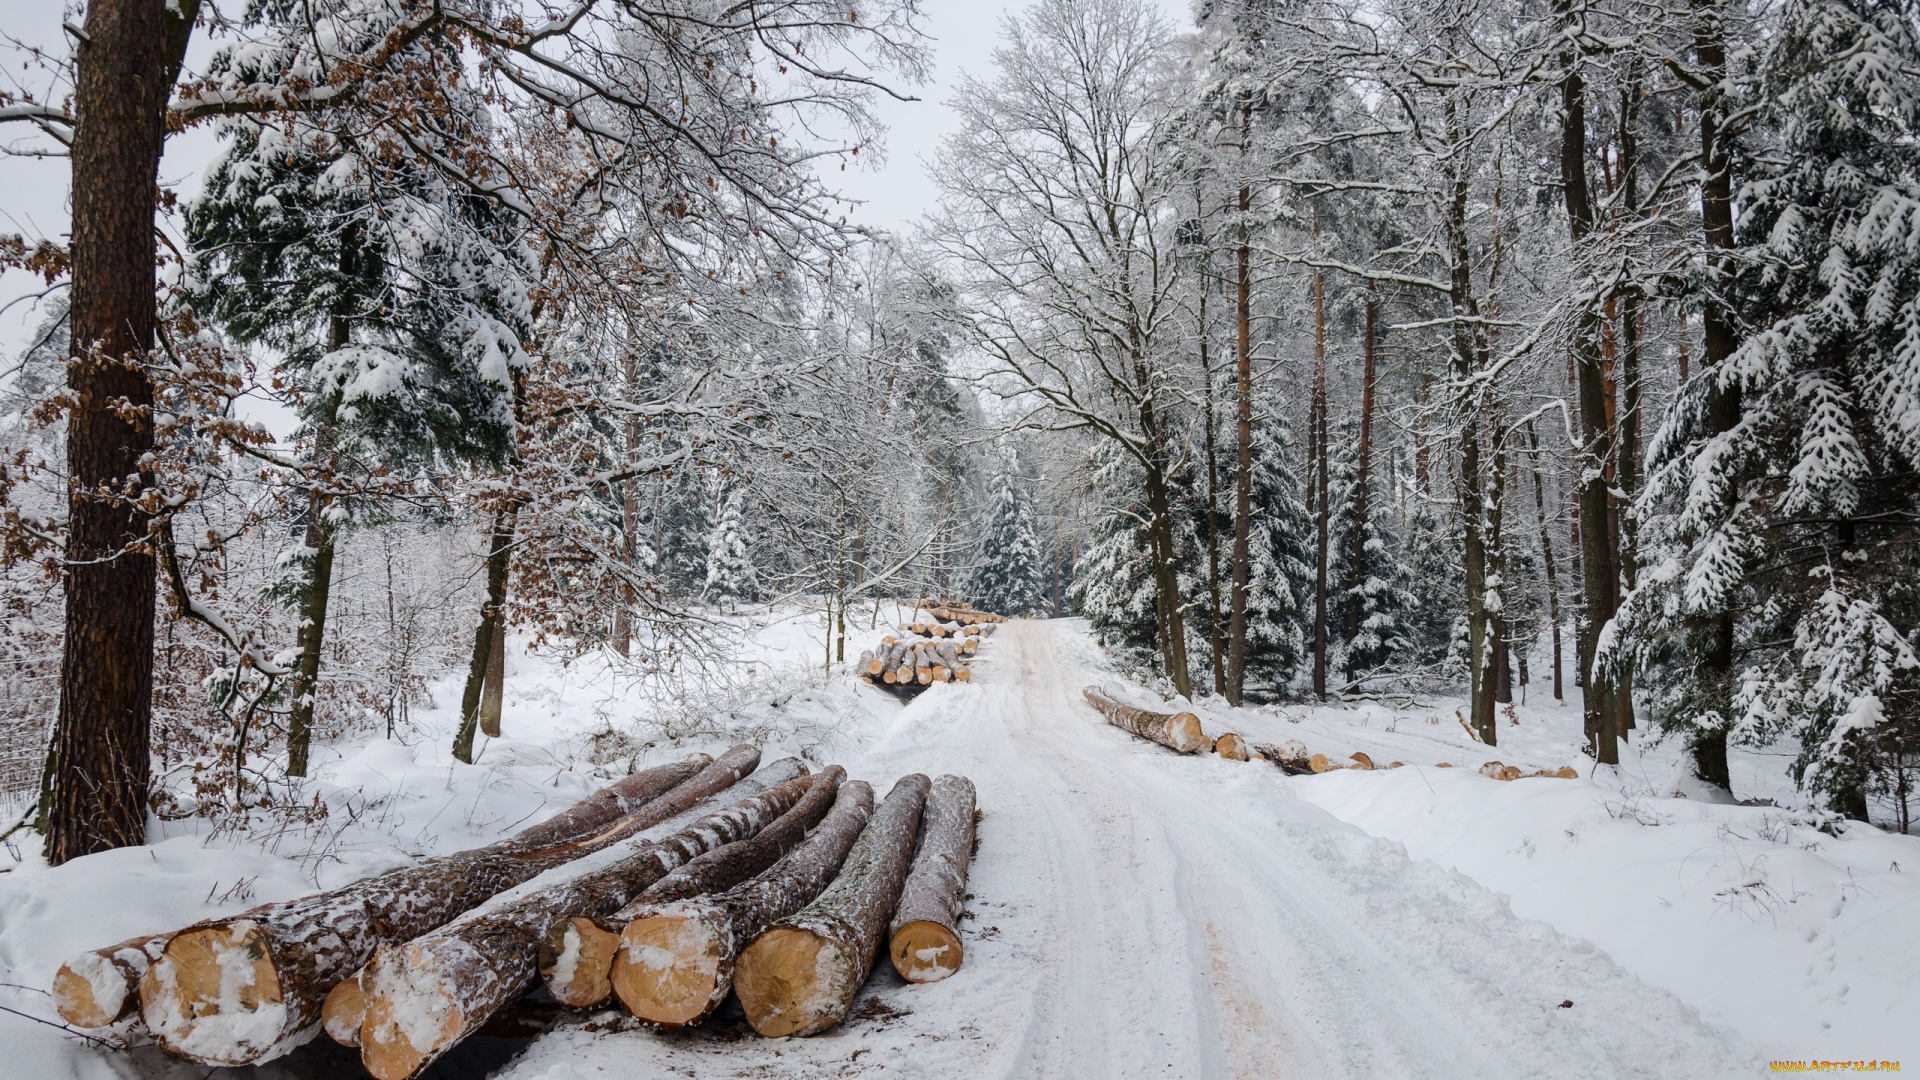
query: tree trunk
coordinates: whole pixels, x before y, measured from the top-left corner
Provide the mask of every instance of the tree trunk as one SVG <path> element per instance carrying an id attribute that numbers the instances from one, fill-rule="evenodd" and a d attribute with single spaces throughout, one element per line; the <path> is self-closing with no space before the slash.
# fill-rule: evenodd
<path id="1" fill-rule="evenodd" d="M 1166 673 L 1181 696 L 1191 698 L 1190 672 L 1187 659 L 1176 562 L 1177 551 L 1173 529 L 1172 507 L 1159 455 L 1154 453 L 1152 462 L 1145 471 L 1155 578 L 1157 618 L 1162 631 L 1161 646 Z M 1158 442 L 1157 429 L 1153 441 Z"/>
<path id="2" fill-rule="evenodd" d="M 1310 434 L 1318 464 L 1315 475 L 1317 509 L 1316 522 L 1316 570 L 1313 645 L 1312 685 L 1315 696 L 1324 700 L 1327 693 L 1328 641 L 1329 510 L 1328 401 L 1326 377 L 1323 273 L 1316 270 L 1313 277 L 1315 363 L 1313 397 L 1314 426 Z M 1319 235 L 1317 206 L 1314 221 L 1314 235 Z"/>
<path id="3" fill-rule="evenodd" d="M 920 846 L 905 881 L 889 929 L 889 954 L 896 972 L 906 981 L 919 983 L 939 981 L 958 971 L 964 959 L 964 950 L 957 931 L 975 839 L 976 796 L 973 784 L 964 777 L 944 774 L 933 781 L 922 816 Z"/>
<path id="4" fill-rule="evenodd" d="M 1350 569 L 1349 579 L 1357 591 L 1349 597 L 1346 636 L 1348 655 L 1345 676 L 1350 683 L 1357 675 L 1353 644 L 1360 634 L 1363 618 L 1363 599 L 1367 573 L 1365 543 L 1369 513 L 1372 431 L 1376 389 L 1375 339 L 1377 310 L 1376 289 L 1370 281 L 1364 316 L 1362 389 L 1359 444 L 1354 500 L 1354 516 L 1349 555 Z"/>
<path id="5" fill-rule="evenodd" d="M 1238 193 L 1241 241 L 1236 254 L 1236 439 L 1237 457 L 1229 644 L 1230 654 L 1227 676 L 1227 697 L 1230 705 L 1238 707 L 1242 700 L 1248 650 L 1247 607 L 1250 572 L 1250 537 L 1252 468 L 1252 414 L 1250 304 L 1250 239 L 1246 220 L 1251 208 L 1251 186 L 1243 184 Z M 1241 156 L 1244 161 L 1250 136 L 1251 101 L 1242 96 Z"/>
<path id="6" fill-rule="evenodd" d="M 1580 630 L 1577 659 L 1582 673 L 1584 726 L 1590 749 L 1599 763 L 1618 764 L 1618 749 L 1610 680 L 1593 667 L 1599 632 L 1617 608 L 1617 578 L 1610 539 L 1607 463 L 1611 452 L 1604 379 L 1597 343 L 1598 317 L 1589 306 L 1578 315 L 1572 351 L 1575 366 L 1581 438 L 1579 497 L 1580 540 L 1585 614 Z M 1585 165 L 1586 144 L 1583 79 L 1575 55 L 1563 52 L 1561 170 L 1572 243 L 1579 257 L 1595 224 Z"/>
<path id="7" fill-rule="evenodd" d="M 473 760 L 472 746 L 480 717 L 481 701 L 496 635 L 504 634 L 504 608 L 512 548 L 516 526 L 516 509 L 509 508 L 496 516 L 491 532 L 488 555 L 486 560 L 487 590 L 462 697 L 461 722 L 454 741 L 453 754 L 460 761 L 471 764 Z"/>
<path id="8" fill-rule="evenodd" d="M 1090 686 L 1083 695 L 1112 725 L 1181 753 L 1197 753 L 1211 748 L 1211 742 L 1203 734 L 1200 722 L 1194 714 L 1187 712 L 1173 714 L 1159 713 L 1125 704 Z"/>
<path id="9" fill-rule="evenodd" d="M 1564 701 L 1561 618 L 1556 566 L 1551 539 L 1551 519 L 1547 513 L 1543 479 L 1540 464 L 1540 447 L 1533 424 L 1529 420 L 1527 431 L 1533 466 L 1532 470 L 1547 591 L 1553 650 L 1553 693 L 1556 701 Z"/>
<path id="10" fill-rule="evenodd" d="M 491 636 L 490 653 L 479 713 L 479 731 L 490 738 L 500 738 L 503 707 L 505 654 L 506 635 L 504 625 L 497 625 Z"/>
<path id="11" fill-rule="evenodd" d="M 552 924 L 571 915 L 600 916 L 611 914 L 672 870 L 709 850 L 750 836 L 792 807 L 812 783 L 796 758 L 770 765 L 768 772 L 801 773 L 697 820 L 690 826 L 611 865 L 528 894 L 511 903 L 409 941 L 382 946 L 360 976 L 366 1011 L 360 1033 L 362 1063 L 377 1080 L 403 1080 L 418 1074 L 528 989 L 537 978 L 540 946 Z"/>
<path id="12" fill-rule="evenodd" d="M 328 517 L 333 497 L 324 489 L 331 479 L 332 417 L 324 417 L 315 424 L 312 461 L 321 478 L 308 497 L 305 545 L 312 553 L 297 639 L 299 659 L 291 697 L 288 730 L 288 776 L 306 776 L 318 687 L 318 678 L 325 638 L 325 625 L 334 556 L 336 526 Z M 333 349 L 345 344 L 343 327 L 335 326 Z"/>
<path id="13" fill-rule="evenodd" d="M 637 899 L 610 916 L 598 920 L 576 915 L 559 921 L 550 927 L 542 942 L 538 967 L 550 995 L 569 1008 L 586 1008 L 602 1004 L 613 992 L 610 974 L 619 951 L 620 930 L 646 908 L 730 889 L 762 873 L 798 845 L 833 805 L 846 771 L 836 764 L 814 777 L 806 794 L 793 807 L 752 838 L 727 845 L 697 857 L 647 888 Z"/>
<path id="14" fill-rule="evenodd" d="M 143 976 L 140 987 L 142 1017 L 157 1040 L 172 1053 L 209 1066 L 247 1064 L 275 1058 L 310 1038 L 328 992 L 371 960 L 377 949 L 415 938 L 543 871 L 604 848 L 684 812 L 701 799 L 725 790 L 757 765 L 758 751 L 743 745 L 641 804 L 635 812 L 558 843 L 530 847 L 521 837 L 368 878 L 338 890 L 265 907 L 174 934 L 161 958 Z M 606 808 L 658 788 L 688 770 L 685 762 L 621 782 L 618 798 L 599 793 L 592 807 L 576 807 L 574 823 L 595 822 Z M 536 826 L 531 836 L 551 836 L 558 829 Z"/>
<path id="15" fill-rule="evenodd" d="M 1227 670 L 1232 638 L 1229 613 L 1223 608 L 1221 593 L 1219 526 L 1219 472 L 1214 405 L 1215 382 L 1211 367 L 1207 298 L 1210 287 L 1203 271 L 1198 303 L 1199 353 L 1203 376 L 1203 422 L 1205 429 L 1204 445 L 1207 465 L 1207 535 L 1208 557 L 1209 623 L 1214 690 L 1224 698 L 1228 692 Z"/>
<path id="16" fill-rule="evenodd" d="M 145 842 L 156 560 L 144 544 L 148 523 L 136 504 L 151 478 L 143 459 L 154 443 L 150 414 L 154 391 L 144 369 L 155 335 L 154 211 L 158 200 L 157 169 L 163 146 L 169 36 L 167 5 L 160 0 L 93 0 L 77 47 L 72 162 L 71 405 L 66 436 L 69 479 L 64 631 L 58 717 L 50 747 L 46 858 L 55 866 L 82 855 Z"/>
<path id="17" fill-rule="evenodd" d="M 689 899 L 637 911 L 624 927 L 612 977 L 613 988 L 627 1009 L 639 1019 L 670 1029 L 699 1022 L 720 1005 L 731 989 L 739 951 L 772 924 L 805 908 L 831 884 L 873 814 L 872 788 L 861 780 L 843 784 L 829 814 L 806 840 L 766 873 L 721 895 Z"/>
<path id="18" fill-rule="evenodd" d="M 740 953 L 733 986 L 750 1024 L 764 1037 L 811 1035 L 841 1023 L 873 966 L 908 871 L 930 782 L 917 772 L 899 780 L 848 854 L 838 879 L 806 908 L 763 931 Z"/>

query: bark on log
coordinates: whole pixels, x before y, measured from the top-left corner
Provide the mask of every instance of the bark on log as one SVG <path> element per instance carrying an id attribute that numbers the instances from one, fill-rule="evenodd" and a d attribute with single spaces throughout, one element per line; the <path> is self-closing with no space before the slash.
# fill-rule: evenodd
<path id="1" fill-rule="evenodd" d="M 850 852 L 839 878 L 809 906 L 758 935 L 740 954 L 733 985 L 751 1026 L 764 1037 L 808 1035 L 833 1027 L 845 1017 L 859 988 L 869 976 L 908 869 L 930 780 L 922 774 L 912 774 L 898 781 Z"/>
<path id="2" fill-rule="evenodd" d="M 634 902 L 609 917 L 594 919 L 576 915 L 556 922 L 543 937 L 538 967 L 549 992 L 560 1003 L 572 1008 L 588 1008 L 602 1003 L 613 993 L 609 979 L 621 929 L 640 905 L 657 905 L 694 896 L 722 892 L 753 878 L 783 857 L 806 838 L 807 830 L 817 825 L 834 803 L 846 771 L 836 764 L 821 772 L 800 802 L 754 836 L 703 854 L 650 886 Z"/>
<path id="3" fill-rule="evenodd" d="M 630 777 L 561 815 L 563 826 L 537 825 L 507 841 L 365 879 L 333 891 L 264 907 L 176 933 L 139 983 L 140 1011 L 149 1030 L 168 1051 L 205 1065 L 244 1064 L 276 1058 L 315 1035 L 326 995 L 370 960 L 377 948 L 422 935 L 490 898 L 550 868 L 608 846 L 682 813 L 697 801 L 726 788 L 756 767 L 759 752 L 743 745 L 703 767 L 698 757 Z M 576 827 L 598 829 L 559 843 L 541 843 Z M 692 770 L 695 774 L 636 805 L 641 797 Z M 607 819 L 629 805 L 634 812 Z"/>
<path id="4" fill-rule="evenodd" d="M 380 947 L 361 978 L 367 1006 L 360 1034 L 362 1063 L 377 1080 L 402 1080 L 415 1076 L 529 988 L 537 978 L 540 946 L 552 924 L 571 915 L 600 916 L 611 914 L 674 869 L 713 848 L 748 837 L 792 807 L 805 794 L 813 779 L 801 775 L 700 819 L 692 825 L 613 864 L 532 893 L 401 944 Z M 790 759 L 773 767 L 805 768 Z"/>
<path id="5" fill-rule="evenodd" d="M 923 810 L 919 848 L 906 879 L 889 930 L 889 955 L 898 974 L 909 982 L 932 982 L 944 979 L 959 970 L 965 955 L 957 930 L 974 843 L 976 798 L 973 784 L 963 776 L 943 775 L 933 781 Z"/>
<path id="6" fill-rule="evenodd" d="M 721 895 L 691 898 L 666 904 L 636 904 L 620 913 L 626 920 L 611 976 L 613 988 L 627 1010 L 641 1020 L 669 1030 L 700 1022 L 723 1002 L 732 987 L 738 954 L 765 927 L 806 907 L 831 884 L 872 815 L 874 798 L 869 784 L 857 781 L 843 785 L 832 809 L 812 835 L 766 873 Z"/>
<path id="7" fill-rule="evenodd" d="M 1198 717 L 1186 712 L 1172 714 L 1158 713 L 1122 703 L 1100 690 L 1088 687 L 1083 694 L 1113 725 L 1182 753 L 1197 753 L 1211 748 L 1211 741 L 1203 734 Z"/>
<path id="8" fill-rule="evenodd" d="M 69 1025 L 80 1028 L 98 1028 L 107 1026 L 132 1014 L 138 1005 L 137 985 L 142 975 L 161 954 L 170 935 L 143 935 L 107 948 L 82 953 L 67 960 L 57 971 L 52 988 L 52 998 L 59 1016 Z"/>
<path id="9" fill-rule="evenodd" d="M 1250 756 L 1246 741 L 1236 733 L 1223 733 L 1215 740 L 1215 751 L 1220 757 L 1238 761 L 1248 761 Z"/>

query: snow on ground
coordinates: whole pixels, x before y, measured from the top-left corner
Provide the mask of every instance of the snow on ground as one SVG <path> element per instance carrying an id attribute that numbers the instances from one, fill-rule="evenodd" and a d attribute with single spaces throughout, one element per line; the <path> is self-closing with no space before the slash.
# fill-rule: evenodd
<path id="1" fill-rule="evenodd" d="M 967 966 L 945 983 L 908 987 L 883 962 L 847 1025 L 810 1040 L 759 1040 L 731 1005 L 702 1029 L 669 1037 L 639 1030 L 609 1010 L 569 1018 L 498 1070 L 512 1080 L 661 1075 L 723 1076 L 1370 1077 L 1751 1075 L 1765 1056 L 1899 1057 L 1915 998 L 1913 894 L 1892 864 L 1920 865 L 1920 842 L 1854 827 L 1829 836 L 1810 815 L 1658 797 L 1672 762 L 1649 753 L 1616 779 L 1489 781 L 1470 770 L 1491 757 L 1541 767 L 1572 763 L 1579 718 L 1565 709 L 1521 708 L 1497 752 L 1470 743 L 1447 709 L 1240 710 L 1202 709 L 1210 732 L 1237 727 L 1256 740 L 1296 738 L 1332 756 L 1360 749 L 1421 768 L 1289 778 L 1266 764 L 1179 757 L 1100 723 L 1079 690 L 1104 681 L 1149 704 L 1154 698 L 1115 676 L 1078 621 L 1008 624 L 982 648 L 973 684 L 936 686 L 908 706 L 825 667 L 820 613 L 792 612 L 758 626 L 727 668 L 735 685 L 672 701 L 678 684 L 643 683 L 596 658 L 563 664 L 513 651 L 504 730 L 470 767 L 448 758 L 452 709 L 423 710 L 399 736 L 328 747 L 311 788 L 334 810 L 320 827 L 286 833 L 164 825 L 154 843 L 47 870 L 33 854 L 0 879 L 0 999 L 0 1076 L 351 1076 L 352 1056 L 320 1045 L 258 1070 L 184 1069 L 152 1053 L 102 1051 L 22 1016 L 51 1018 L 44 993 L 56 964 L 76 951 L 330 885 L 412 857 L 470 847 L 551 812 L 629 768 L 746 738 L 765 744 L 764 760 L 795 752 L 886 786 L 909 771 L 971 775 L 985 813 L 963 929 Z M 442 1075 L 484 1075 L 524 1044 L 450 1063 Z M 1779 789 L 1779 759 L 1742 759 L 1743 776 Z M 848 658 L 887 628 L 882 622 L 849 627 Z M 459 695 L 452 681 L 435 689 L 443 706 Z"/>

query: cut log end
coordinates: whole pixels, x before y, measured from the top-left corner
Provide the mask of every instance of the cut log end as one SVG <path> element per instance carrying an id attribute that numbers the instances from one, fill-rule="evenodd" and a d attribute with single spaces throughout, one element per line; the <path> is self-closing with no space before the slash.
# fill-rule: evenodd
<path id="1" fill-rule="evenodd" d="M 120 969 L 110 959 L 95 952 L 88 952 L 70 959 L 57 971 L 52 988 L 52 997 L 56 1010 L 63 1021 L 72 1026 L 82 1028 L 100 1028 L 110 1025 L 130 1012 L 135 1000 Z"/>
<path id="2" fill-rule="evenodd" d="M 1355 762 L 1355 767 L 1365 770 L 1372 770 L 1375 766 L 1370 756 L 1363 752 L 1357 751 L 1350 755 L 1351 760 Z"/>
<path id="3" fill-rule="evenodd" d="M 322 1026 L 326 1034 L 338 1044 L 353 1047 L 360 1046 L 360 1033 L 366 1010 L 366 999 L 358 977 L 340 982 L 327 996 L 322 1008 Z"/>
<path id="4" fill-rule="evenodd" d="M 730 974 L 729 951 L 718 932 L 703 919 L 687 915 L 665 914 L 634 919 L 619 936 L 619 953 L 612 971 L 612 990 L 631 1014 L 643 1021 L 671 1030 L 702 1019 L 723 995 Z"/>
<path id="5" fill-rule="evenodd" d="M 552 996 L 563 1005 L 572 1008 L 589 1008 L 606 1001 L 613 991 L 609 977 L 619 945 L 619 935 L 602 928 L 589 918 L 571 917 L 560 921 L 550 928 L 542 945 L 539 970 Z"/>
<path id="6" fill-rule="evenodd" d="M 399 962 L 392 965 L 396 972 L 405 971 L 405 993 L 377 992 L 369 996 L 360 1035 L 362 1064 L 378 1080 L 407 1080 L 426 1067 L 444 1047 L 461 1037 L 467 1026 L 467 1016 L 447 984 L 434 976 L 431 965 L 404 957 L 414 949 L 403 945 Z"/>
<path id="7" fill-rule="evenodd" d="M 1213 741 L 1204 734 L 1200 720 L 1193 713 L 1181 712 L 1168 719 L 1165 730 L 1170 746 L 1182 753 L 1197 753 L 1212 749 Z"/>
<path id="8" fill-rule="evenodd" d="M 242 921 L 185 931 L 172 938 L 162 956 L 143 974 L 140 993 L 142 1018 L 152 1033 L 169 1050 L 204 1064 L 245 1064 L 268 1054 L 282 1038 L 286 1009 L 280 981 L 264 941 L 249 921 Z"/>
<path id="9" fill-rule="evenodd" d="M 733 988 L 753 1029 L 764 1037 L 806 1036 L 830 1028 L 842 1018 L 840 1003 L 846 996 L 843 985 L 850 973 L 859 974 L 864 967 L 835 941 L 803 929 L 779 926 L 759 936 L 741 955 L 735 974 Z"/>
<path id="10" fill-rule="evenodd" d="M 1215 752 L 1222 758 L 1238 761 L 1247 761 L 1251 758 L 1245 740 L 1236 733 L 1224 733 L 1215 740 Z"/>
<path id="11" fill-rule="evenodd" d="M 946 978 L 958 971 L 963 959 L 963 947 L 958 937 L 944 926 L 932 921 L 917 921 L 901 927 L 892 937 L 889 950 L 893 965 L 900 976 L 907 981 L 919 983 L 935 982 Z"/>

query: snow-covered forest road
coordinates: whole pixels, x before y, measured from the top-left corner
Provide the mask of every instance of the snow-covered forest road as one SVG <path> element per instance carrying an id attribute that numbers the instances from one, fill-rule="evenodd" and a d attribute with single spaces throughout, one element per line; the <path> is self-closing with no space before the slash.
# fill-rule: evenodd
<path id="1" fill-rule="evenodd" d="M 1753 1075 L 1760 1067 L 1753 1050 L 1666 992 L 1646 985 L 1587 944 L 1513 915 L 1501 896 L 1342 823 L 1288 793 L 1284 776 L 1267 765 L 1178 756 L 1104 725 L 1080 693 L 1099 677 L 1077 623 L 1007 623 L 974 684 L 939 687 L 912 703 L 849 770 L 885 782 L 907 771 L 961 772 L 975 779 L 984 816 L 970 890 L 966 967 L 941 984 L 906 986 L 882 963 L 849 1024 L 811 1040 L 758 1040 L 730 1019 L 678 1037 L 574 1027 L 543 1036 L 506 1075 L 520 1080 L 615 1075 L 747 1076 L 1110 1077 L 1649 1077 Z"/>

